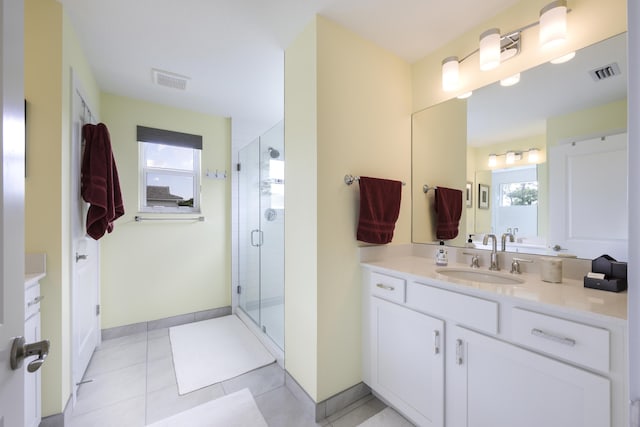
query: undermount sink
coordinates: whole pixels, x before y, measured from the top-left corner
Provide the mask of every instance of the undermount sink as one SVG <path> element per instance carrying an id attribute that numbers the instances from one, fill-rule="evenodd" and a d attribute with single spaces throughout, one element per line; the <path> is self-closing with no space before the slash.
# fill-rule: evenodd
<path id="1" fill-rule="evenodd" d="M 454 279 L 467 281 L 496 284 L 509 285 L 522 284 L 525 280 L 513 276 L 487 270 L 482 270 L 455 268 L 441 268 L 435 270 L 439 274 Z"/>

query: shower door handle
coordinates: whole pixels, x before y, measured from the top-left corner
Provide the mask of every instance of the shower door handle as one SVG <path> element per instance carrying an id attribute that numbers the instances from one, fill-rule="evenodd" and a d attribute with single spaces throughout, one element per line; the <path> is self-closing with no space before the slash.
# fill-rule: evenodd
<path id="1" fill-rule="evenodd" d="M 263 242 L 263 233 L 260 229 L 255 229 L 251 231 L 251 245 L 255 247 L 257 247 L 262 246 Z M 258 233 L 258 243 L 255 243 L 255 233 Z"/>

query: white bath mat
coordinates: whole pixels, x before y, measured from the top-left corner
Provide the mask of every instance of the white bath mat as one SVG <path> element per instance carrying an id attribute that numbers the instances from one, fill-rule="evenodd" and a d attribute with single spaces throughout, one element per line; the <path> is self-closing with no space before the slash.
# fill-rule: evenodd
<path id="1" fill-rule="evenodd" d="M 266 427 L 268 426 L 257 406 L 250 391 L 247 388 L 195 407 L 149 425 L 149 427 L 218 427 L 222 426 L 229 427 Z"/>
<path id="2" fill-rule="evenodd" d="M 363 422 L 357 427 L 413 427 L 413 425 L 394 410 L 388 407 L 383 410 L 377 414 Z"/>
<path id="3" fill-rule="evenodd" d="M 169 332 L 173 357 L 174 366 L 180 395 L 229 379 L 274 362 L 275 358 L 270 354 L 262 344 L 234 314 L 222 317 L 188 324 L 170 328 Z"/>

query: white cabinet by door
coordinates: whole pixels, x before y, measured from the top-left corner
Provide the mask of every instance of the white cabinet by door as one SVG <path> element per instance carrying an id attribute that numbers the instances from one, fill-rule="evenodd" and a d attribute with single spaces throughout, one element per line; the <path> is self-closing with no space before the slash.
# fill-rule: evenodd
<path id="1" fill-rule="evenodd" d="M 27 371 L 28 360 L 23 365 L 25 388 L 25 427 L 38 427 L 41 420 L 41 371 L 40 369 L 33 373 Z M 25 297 L 25 341 L 28 343 L 35 343 L 41 341 L 40 286 L 37 280 L 26 284 Z"/>
<path id="2" fill-rule="evenodd" d="M 444 422 L 444 322 L 372 295 L 370 308 L 371 348 L 371 371 L 372 388 L 382 397 L 402 412 L 415 423 L 421 426 L 442 426 Z"/>
<path id="3" fill-rule="evenodd" d="M 454 419 L 448 419 L 447 425 L 458 427 L 514 427 L 606 427 L 611 425 L 611 403 L 609 379 L 496 339 L 457 326 L 451 331 L 457 347 L 455 353 L 455 369 L 450 371 L 452 378 L 448 378 L 448 386 L 453 387 L 458 398 L 450 404 L 455 404 Z"/>

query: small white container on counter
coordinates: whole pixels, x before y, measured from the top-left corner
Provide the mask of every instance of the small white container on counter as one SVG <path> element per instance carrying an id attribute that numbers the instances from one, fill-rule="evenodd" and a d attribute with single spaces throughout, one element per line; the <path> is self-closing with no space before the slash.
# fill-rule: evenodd
<path id="1" fill-rule="evenodd" d="M 541 258 L 540 263 L 540 268 L 541 280 L 546 282 L 555 283 L 562 283 L 562 259 L 554 258 Z"/>

